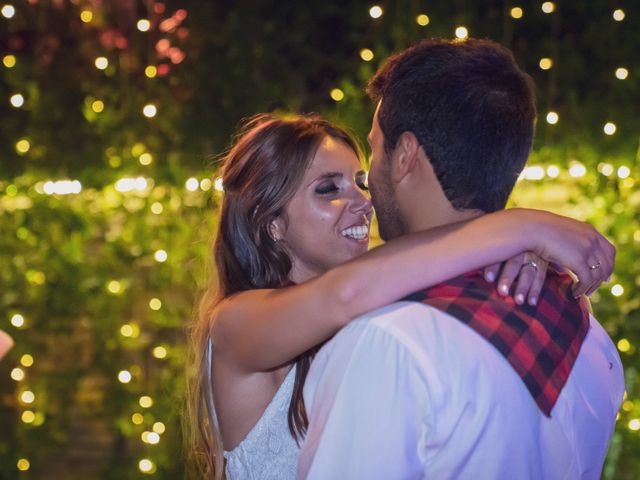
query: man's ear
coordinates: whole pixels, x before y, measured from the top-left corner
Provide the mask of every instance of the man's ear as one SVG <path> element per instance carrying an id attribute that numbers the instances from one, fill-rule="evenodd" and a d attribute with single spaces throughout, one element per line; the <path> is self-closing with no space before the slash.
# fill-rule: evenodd
<path id="1" fill-rule="evenodd" d="M 391 156 L 391 178 L 394 183 L 399 183 L 408 175 L 414 172 L 417 166 L 420 148 L 420 144 L 414 133 L 409 131 L 405 131 L 400 136 L 396 144 L 396 147 Z"/>

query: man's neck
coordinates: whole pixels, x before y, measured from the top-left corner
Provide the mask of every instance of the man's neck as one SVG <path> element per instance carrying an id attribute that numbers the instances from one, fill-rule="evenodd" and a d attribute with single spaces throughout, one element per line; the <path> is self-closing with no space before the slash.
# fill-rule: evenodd
<path id="1" fill-rule="evenodd" d="M 485 214 L 485 212 L 478 210 L 456 210 L 452 207 L 439 209 L 434 212 L 429 212 L 426 214 L 415 215 L 413 219 L 409 219 L 409 233 L 411 233 L 426 230 L 437 227 L 456 223 L 476 218 Z"/>

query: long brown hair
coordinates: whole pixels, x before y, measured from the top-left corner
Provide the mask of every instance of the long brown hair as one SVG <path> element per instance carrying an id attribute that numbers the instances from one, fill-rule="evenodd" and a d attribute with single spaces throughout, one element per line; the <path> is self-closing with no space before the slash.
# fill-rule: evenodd
<path id="1" fill-rule="evenodd" d="M 222 479 L 224 469 L 223 448 L 214 406 L 210 370 L 210 325 L 212 312 L 219 301 L 235 293 L 251 289 L 266 288 L 280 288 L 287 284 L 292 262 L 284 246 L 272 238 L 271 226 L 278 217 L 287 225 L 285 209 L 299 187 L 303 177 L 323 139 L 328 136 L 344 142 L 362 159 L 361 150 L 355 140 L 345 131 L 317 116 L 291 116 L 283 117 L 270 114 L 260 114 L 250 119 L 241 127 L 232 147 L 224 159 L 222 173 L 224 192 L 213 252 L 217 273 L 217 282 L 212 278 L 200 301 L 195 321 L 191 328 L 189 341 L 191 371 L 189 375 L 187 423 L 191 453 L 202 474 Z M 289 430 L 297 442 L 304 436 L 308 423 L 302 393 L 304 382 L 313 356 L 319 347 L 315 347 L 295 358 L 296 376 L 288 414 Z"/>

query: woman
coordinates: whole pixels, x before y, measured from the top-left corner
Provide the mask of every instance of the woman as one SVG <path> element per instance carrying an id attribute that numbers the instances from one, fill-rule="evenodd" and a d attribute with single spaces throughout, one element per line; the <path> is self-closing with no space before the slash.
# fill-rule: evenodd
<path id="1" fill-rule="evenodd" d="M 246 124 L 226 158 L 223 170 L 224 197 L 214 251 L 220 289 L 211 286 L 200 303 L 200 315 L 191 339 L 196 377 L 190 390 L 190 420 L 192 424 L 194 451 L 200 455 L 205 475 L 221 479 L 225 460 L 228 478 L 294 478 L 298 444 L 308 426 L 301 393 L 312 356 L 320 345 L 354 317 L 440 281 L 515 256 L 527 250 L 538 252 L 547 261 L 560 262 L 583 276 L 575 294 L 581 294 L 596 287 L 609 265 L 595 271 L 582 270 L 592 246 L 604 241 L 591 226 L 544 212 L 513 210 L 483 216 L 476 220 L 403 237 L 367 253 L 369 226 L 372 214 L 358 148 L 347 133 L 316 117 L 278 118 L 262 114 Z M 507 291 L 524 262 L 515 293 L 517 303 L 524 303 L 526 292 L 534 305 L 545 275 L 521 256 L 506 266 L 499 287 Z"/>

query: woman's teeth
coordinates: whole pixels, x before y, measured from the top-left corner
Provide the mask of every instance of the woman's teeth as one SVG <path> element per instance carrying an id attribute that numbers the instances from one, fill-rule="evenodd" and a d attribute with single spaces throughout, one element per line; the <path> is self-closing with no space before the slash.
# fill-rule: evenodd
<path id="1" fill-rule="evenodd" d="M 350 227 L 341 231 L 341 235 L 345 237 L 352 238 L 358 240 L 364 240 L 368 235 L 368 226 L 357 226 L 355 227 Z"/>

